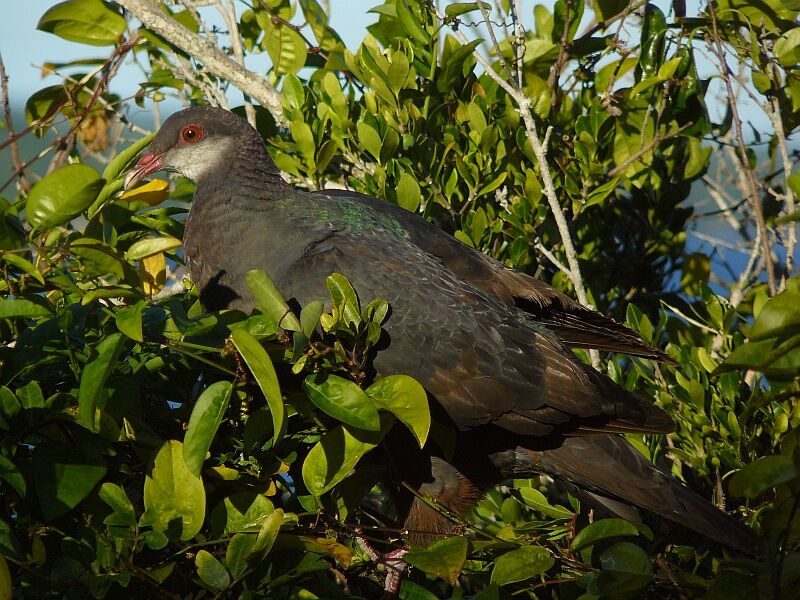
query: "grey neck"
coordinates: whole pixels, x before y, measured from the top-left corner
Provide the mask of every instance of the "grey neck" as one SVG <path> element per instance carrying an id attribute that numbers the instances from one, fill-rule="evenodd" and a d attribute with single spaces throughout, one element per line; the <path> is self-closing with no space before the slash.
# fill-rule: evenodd
<path id="1" fill-rule="evenodd" d="M 203 190 L 202 196 L 220 198 L 235 196 L 237 205 L 250 208 L 258 208 L 258 205 L 279 195 L 284 195 L 293 188 L 282 177 L 279 171 L 267 153 L 261 139 L 253 130 L 241 143 L 236 145 L 233 156 L 226 160 L 213 172 L 199 178 L 196 183 L 198 190 Z M 201 199 L 196 196 L 195 202 Z"/>

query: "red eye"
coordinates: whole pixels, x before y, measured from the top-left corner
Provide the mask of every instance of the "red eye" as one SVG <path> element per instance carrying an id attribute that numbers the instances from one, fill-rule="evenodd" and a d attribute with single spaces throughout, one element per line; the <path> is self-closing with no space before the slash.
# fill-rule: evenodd
<path id="1" fill-rule="evenodd" d="M 194 143 L 200 140 L 204 137 L 205 133 L 203 129 L 199 126 L 195 124 L 189 124 L 184 127 L 181 131 L 180 137 L 183 142 L 188 143 Z"/>

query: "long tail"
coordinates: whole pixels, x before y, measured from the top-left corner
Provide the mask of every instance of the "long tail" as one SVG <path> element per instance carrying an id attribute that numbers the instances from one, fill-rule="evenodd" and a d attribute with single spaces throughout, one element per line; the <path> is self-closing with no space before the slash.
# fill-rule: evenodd
<path id="1" fill-rule="evenodd" d="M 509 476 L 529 475 L 533 472 L 543 472 L 562 479 L 590 492 L 620 500 L 648 510 L 691 529 L 730 548 L 752 556 L 759 554 L 760 543 L 753 531 L 714 506 L 692 490 L 656 468 L 619 435 L 594 435 L 568 438 L 558 448 L 542 450 L 518 448 L 514 451 L 513 467 L 509 468 L 509 453 L 503 453 L 504 457 L 496 456 L 503 464 L 504 470 L 514 471 Z"/>

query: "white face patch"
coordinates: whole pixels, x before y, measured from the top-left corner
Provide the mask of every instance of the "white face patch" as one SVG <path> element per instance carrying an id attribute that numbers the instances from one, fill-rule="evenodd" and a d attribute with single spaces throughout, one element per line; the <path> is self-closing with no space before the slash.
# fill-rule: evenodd
<path id="1" fill-rule="evenodd" d="M 233 155 L 232 151 L 233 138 L 227 137 L 211 137 L 194 144 L 189 144 L 173 148 L 165 157 L 165 164 L 192 181 L 196 181 L 205 174 L 219 168 L 224 168 L 223 163 Z"/>

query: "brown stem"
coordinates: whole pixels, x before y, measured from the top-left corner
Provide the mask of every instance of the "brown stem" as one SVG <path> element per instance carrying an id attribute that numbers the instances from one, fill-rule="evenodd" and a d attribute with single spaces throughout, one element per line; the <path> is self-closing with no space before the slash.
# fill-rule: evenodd
<path id="1" fill-rule="evenodd" d="M 19 172 L 20 182 L 23 192 L 27 193 L 31 186 L 30 182 L 24 174 L 24 170 L 20 170 L 22 163 L 20 158 L 19 151 L 14 132 L 14 127 L 9 98 L 8 85 L 8 76 L 5 69 L 4 62 L 0 52 L 0 87 L 2 90 L 2 101 L 9 138 L 11 141 L 11 149 L 12 163 L 15 171 Z"/>

